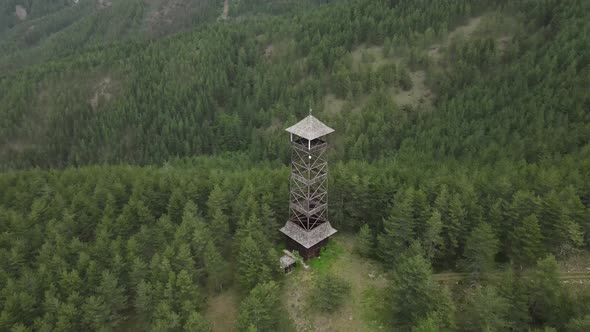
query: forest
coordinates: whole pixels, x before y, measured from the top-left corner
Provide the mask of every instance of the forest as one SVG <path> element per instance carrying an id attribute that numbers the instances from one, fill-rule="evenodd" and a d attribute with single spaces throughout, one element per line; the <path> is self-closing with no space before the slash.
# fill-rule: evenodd
<path id="1" fill-rule="evenodd" d="M 563 264 L 580 257 L 590 260 L 590 2 L 582 0 L 562 1 L 449 0 L 231 1 L 228 19 L 220 19 L 223 1 L 195 1 L 170 15 L 179 20 L 153 30 L 153 16 L 169 1 L 116 1 L 104 8 L 91 1 L 8 1 L 0 6 L 0 331 L 222 331 L 209 311 L 213 300 L 232 292 L 236 299 L 231 329 L 238 331 L 295 331 L 303 329 L 286 297 L 295 280 L 307 280 L 313 296 L 304 299 L 304 313 L 334 319 L 353 302 L 362 302 L 371 318 L 361 317 L 363 331 L 590 331 L 590 282 L 565 283 Z M 286 245 L 278 230 L 287 219 L 289 195 L 289 138 L 284 129 L 308 114 L 310 105 L 317 117 L 337 131 L 330 137 L 329 220 L 340 233 L 308 272 L 299 267 L 288 276 L 279 270 L 278 259 Z M 330 255 L 340 255 L 348 238 L 355 243 L 350 255 L 374 267 L 383 276 L 377 296 L 357 291 L 353 280 L 330 263 Z M 459 273 L 465 277 L 457 284 L 437 280 L 444 273 Z M 13 15 L 15 5 L 22 5 L 30 15 L 23 22 Z M 316 318 L 309 331 L 327 331 Z"/>

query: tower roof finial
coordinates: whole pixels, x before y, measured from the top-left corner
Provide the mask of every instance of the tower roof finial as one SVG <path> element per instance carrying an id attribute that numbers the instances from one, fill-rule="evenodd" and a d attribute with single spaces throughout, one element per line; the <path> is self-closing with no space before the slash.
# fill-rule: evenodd
<path id="1" fill-rule="evenodd" d="M 309 105 L 309 114 L 311 117 L 312 113 L 312 104 L 310 100 Z"/>

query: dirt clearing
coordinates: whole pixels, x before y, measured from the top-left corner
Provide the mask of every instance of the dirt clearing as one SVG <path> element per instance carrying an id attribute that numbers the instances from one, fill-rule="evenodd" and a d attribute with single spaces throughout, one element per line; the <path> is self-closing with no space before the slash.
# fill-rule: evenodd
<path id="1" fill-rule="evenodd" d="M 336 257 L 327 269 L 350 283 L 351 292 L 344 304 L 335 313 L 320 313 L 309 308 L 309 298 L 313 283 L 314 277 L 318 272 L 313 269 L 307 270 L 300 268 L 287 277 L 283 297 L 287 309 L 296 326 L 298 331 L 377 331 L 379 326 L 374 326 L 365 316 L 367 302 L 365 298 L 372 290 L 384 288 L 386 283 L 383 273 L 376 264 L 353 253 L 353 238 L 345 236 L 337 236 L 333 239 L 342 249 L 340 255 Z"/>
<path id="2" fill-rule="evenodd" d="M 235 330 L 237 315 L 238 299 L 238 295 L 234 289 L 230 289 L 218 295 L 211 297 L 208 302 L 208 306 L 205 313 L 205 317 L 211 322 L 213 332 L 230 332 Z"/>

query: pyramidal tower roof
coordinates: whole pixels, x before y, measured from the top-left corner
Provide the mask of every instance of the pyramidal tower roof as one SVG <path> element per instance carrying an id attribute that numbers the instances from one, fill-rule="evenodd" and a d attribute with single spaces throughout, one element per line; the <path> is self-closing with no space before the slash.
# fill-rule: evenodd
<path id="1" fill-rule="evenodd" d="M 329 127 L 312 115 L 310 114 L 302 120 L 296 124 L 286 129 L 289 132 L 298 136 L 306 139 L 311 140 L 321 137 L 334 132 L 334 129 Z"/>

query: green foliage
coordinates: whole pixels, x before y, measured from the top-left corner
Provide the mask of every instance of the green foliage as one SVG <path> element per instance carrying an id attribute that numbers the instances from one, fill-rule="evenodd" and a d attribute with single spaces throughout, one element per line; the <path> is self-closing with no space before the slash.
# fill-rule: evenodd
<path id="1" fill-rule="evenodd" d="M 442 290 L 436 285 L 432 279 L 432 273 L 430 265 L 427 260 L 420 255 L 409 255 L 402 258 L 400 262 L 395 268 L 391 284 L 389 290 L 389 298 L 387 306 L 390 313 L 393 325 L 400 329 L 410 329 L 429 317 L 436 317 L 439 326 L 444 327 L 449 327 L 454 326 L 453 318 L 453 306 L 448 293 Z"/>
<path id="2" fill-rule="evenodd" d="M 590 328 L 590 315 L 588 315 L 580 319 L 574 319 L 569 322 L 566 329 L 569 332 L 581 332 L 588 331 Z"/>
<path id="3" fill-rule="evenodd" d="M 494 267 L 495 257 L 499 250 L 499 243 L 490 225 L 486 223 L 480 223 L 470 234 L 466 241 L 464 254 L 467 269 L 475 274 L 490 272 Z"/>
<path id="4" fill-rule="evenodd" d="M 520 330 L 527 329 L 531 320 L 528 311 L 528 296 L 526 286 L 523 280 L 516 275 L 513 270 L 508 270 L 502 275 L 499 283 L 498 292 L 500 296 L 508 301 L 509 307 L 507 318 L 511 328 L 514 330 Z"/>
<path id="5" fill-rule="evenodd" d="M 441 254 L 444 245 L 444 241 L 442 237 L 443 224 L 442 224 L 440 211 L 433 210 L 432 214 L 426 223 L 426 228 L 425 232 L 423 236 L 423 247 L 425 251 L 425 257 L 432 261 L 439 255 Z"/>
<path id="6" fill-rule="evenodd" d="M 247 297 L 243 301 L 240 306 L 237 325 L 239 331 L 251 331 L 253 326 L 256 331 L 264 332 L 265 331 L 276 331 L 279 325 L 281 311 L 280 306 L 279 288 L 277 284 L 271 281 L 266 283 L 261 283 L 252 289 Z"/>
<path id="7" fill-rule="evenodd" d="M 494 234 L 499 244 L 498 263 L 512 261 L 514 270 L 502 278 L 496 296 L 485 294 L 477 296 L 508 300 L 507 326 L 511 330 L 584 328 L 588 297 L 571 295 L 558 285 L 552 262 L 543 262 L 531 276 L 521 270 L 549 252 L 562 259 L 590 244 L 590 217 L 589 76 L 588 48 L 590 1 L 561 1 L 384 1 L 360 0 L 309 8 L 325 1 L 232 1 L 229 20 L 194 28 L 219 16 L 221 1 L 189 1 L 169 26 L 158 21 L 163 1 L 113 1 L 111 8 L 98 8 L 95 1 L 20 1 L 30 16 L 21 23 L 14 17 L 15 0 L 0 2 L 0 169 L 13 171 L 0 173 L 0 330 L 20 329 L 54 331 L 118 329 L 135 311 L 145 330 L 194 328 L 202 325 L 198 315 L 208 291 L 217 292 L 235 279 L 245 293 L 259 281 L 276 279 L 276 224 L 286 220 L 289 147 L 282 129 L 306 114 L 311 99 L 321 119 L 336 129 L 330 156 L 330 220 L 340 232 L 369 228 L 377 237 L 374 254 L 396 270 L 390 312 L 404 330 L 441 326 L 453 331 L 452 306 L 447 294 L 428 281 L 429 261 L 438 269 L 454 269 L 464 257 L 475 271 L 484 270 L 493 262 Z M 491 34 L 484 23 L 469 37 L 436 42 L 471 16 L 493 10 L 495 16 L 513 18 L 518 27 Z M 417 68 L 424 71 L 433 109 L 400 109 L 389 91 L 397 86 L 417 92 L 411 80 Z M 315 271 L 327 271 L 341 249 L 333 243 L 311 264 Z M 383 44 L 385 59 L 364 55 L 366 63 L 354 64 L 353 53 Z M 485 324 L 496 325 L 500 300 L 491 307 L 473 306 L 491 317 Z M 345 102 L 343 109 L 329 110 L 324 98 L 332 93 Z M 425 56 L 431 42 L 446 44 L 430 62 Z M 414 242 L 423 246 L 426 262 L 406 263 L 420 251 Z M 192 30 L 163 39 L 144 39 L 180 30 Z M 279 18 L 259 13 L 290 13 Z M 250 322 L 245 328 L 261 329 Z"/>
<path id="8" fill-rule="evenodd" d="M 356 250 L 361 256 L 367 257 L 371 257 L 373 253 L 374 247 L 374 237 L 370 228 L 368 224 L 364 224 L 360 229 L 356 236 L 355 244 Z"/>
<path id="9" fill-rule="evenodd" d="M 542 237 L 539 225 L 536 217 L 534 214 L 524 218 L 511 234 L 511 243 L 512 259 L 515 264 L 520 265 L 529 265 L 535 262 L 537 258 L 541 255 L 542 245 Z"/>
<path id="10" fill-rule="evenodd" d="M 208 332 L 211 331 L 211 327 L 209 323 L 203 318 L 201 314 L 197 312 L 192 312 L 194 313 L 191 313 L 185 325 L 184 326 L 184 331 L 204 332 Z"/>
<path id="11" fill-rule="evenodd" d="M 310 303 L 312 310 L 318 310 L 326 312 L 332 312 L 338 309 L 342 304 L 350 292 L 350 285 L 348 282 L 330 272 L 318 274 L 315 278 L 310 300 Z"/>
<path id="12" fill-rule="evenodd" d="M 477 288 L 469 297 L 465 305 L 463 313 L 462 330 L 467 331 L 500 331 L 507 330 L 510 325 L 508 315 L 510 308 L 510 304 L 507 300 L 500 296 L 496 290 L 491 286 Z"/>
<path id="13" fill-rule="evenodd" d="M 560 315 L 561 311 L 566 309 L 563 305 L 563 291 L 559 277 L 559 268 L 554 256 L 550 255 L 545 258 L 539 260 L 536 267 L 531 276 L 531 280 L 529 286 L 529 306 L 532 318 L 536 322 L 549 324 L 548 326 L 559 327 L 566 322 L 560 322 Z"/>
<path id="14" fill-rule="evenodd" d="M 260 243 L 254 240 L 252 236 L 248 236 L 241 241 L 238 251 L 237 277 L 242 289 L 249 290 L 253 288 L 256 284 L 269 281 L 272 277 L 272 271 L 277 262 L 270 257 L 268 251 L 265 251 L 266 248 Z"/>
<path id="15" fill-rule="evenodd" d="M 397 257 L 407 249 L 411 241 L 414 237 L 414 229 L 413 200 L 411 193 L 406 193 L 404 196 L 399 198 L 396 205 L 392 208 L 390 217 L 383 221 L 384 232 L 378 236 L 378 246 L 381 257 L 387 264 L 392 265 L 397 261 Z"/>
<path id="16" fill-rule="evenodd" d="M 416 326 L 412 328 L 412 332 L 436 332 L 440 331 L 439 327 L 436 321 L 436 320 L 431 317 L 427 317 L 427 318 L 420 320 Z"/>
<path id="17" fill-rule="evenodd" d="M 322 273 L 328 272 L 330 268 L 334 261 L 340 257 L 344 251 L 344 248 L 336 241 L 329 241 L 327 245 L 321 249 L 320 256 L 309 261 L 308 264 L 313 270 Z"/>

